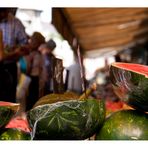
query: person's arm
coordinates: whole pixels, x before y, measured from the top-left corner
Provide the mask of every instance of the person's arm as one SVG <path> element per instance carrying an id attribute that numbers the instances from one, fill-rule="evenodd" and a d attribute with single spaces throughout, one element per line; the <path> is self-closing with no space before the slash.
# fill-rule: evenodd
<path id="1" fill-rule="evenodd" d="M 6 59 L 13 59 L 11 58 L 18 57 L 16 56 L 20 54 L 18 53 L 20 53 L 18 49 L 14 52 L 13 53 L 5 54 L 4 52 L 3 39 L 3 35 L 1 30 L 0 33 L 0 61 L 2 61 Z"/>
<path id="2" fill-rule="evenodd" d="M 12 52 L 5 54 L 3 52 L 2 56 L 3 54 L 2 60 L 17 60 L 22 56 L 29 54 L 30 46 L 28 45 L 23 45 L 25 46 L 15 47 L 15 50 Z"/>

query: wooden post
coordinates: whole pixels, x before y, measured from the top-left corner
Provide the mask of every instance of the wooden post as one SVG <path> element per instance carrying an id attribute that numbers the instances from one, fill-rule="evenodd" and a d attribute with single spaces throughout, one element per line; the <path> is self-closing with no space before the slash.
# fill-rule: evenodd
<path id="1" fill-rule="evenodd" d="M 62 60 L 57 58 L 53 58 L 53 64 L 52 68 L 53 76 L 53 93 L 61 93 L 59 94 L 64 93 L 63 77 L 63 61 Z"/>

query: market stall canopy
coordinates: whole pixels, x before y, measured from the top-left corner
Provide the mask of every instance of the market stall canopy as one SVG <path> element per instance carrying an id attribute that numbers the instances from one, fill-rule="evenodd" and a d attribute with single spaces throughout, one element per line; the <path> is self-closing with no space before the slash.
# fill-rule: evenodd
<path id="1" fill-rule="evenodd" d="M 72 46 L 73 39 L 75 38 L 77 39 L 82 50 L 86 52 L 87 53 L 106 53 L 110 51 L 116 51 L 131 47 L 138 43 L 142 43 L 147 41 L 148 37 L 148 8 L 53 8 L 52 12 L 53 20 L 52 22 L 57 29 L 65 39 L 67 39 Z"/>

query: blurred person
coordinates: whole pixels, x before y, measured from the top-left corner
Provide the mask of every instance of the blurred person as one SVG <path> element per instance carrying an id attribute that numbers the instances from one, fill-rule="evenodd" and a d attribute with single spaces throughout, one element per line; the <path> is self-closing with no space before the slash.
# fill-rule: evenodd
<path id="1" fill-rule="evenodd" d="M 31 78 L 31 82 L 29 86 L 28 97 L 27 95 L 26 106 L 26 110 L 28 110 L 32 108 L 35 103 L 39 98 L 39 88 L 40 76 L 42 72 L 42 66 L 43 64 L 42 57 L 39 51 L 38 50 L 39 46 L 44 43 L 45 43 L 45 39 L 43 35 L 39 32 L 34 32 L 32 36 L 30 37 L 29 42 L 31 49 L 31 50 L 28 56 L 25 57 L 27 65 L 27 69 L 26 74 Z"/>
<path id="2" fill-rule="evenodd" d="M 4 101 L 15 102 L 16 102 L 16 95 L 17 77 L 17 62 L 18 58 L 24 54 L 26 54 L 28 53 L 27 48 L 28 50 L 28 46 L 26 46 L 27 42 L 27 36 L 25 32 L 25 29 L 21 22 L 21 21 L 14 17 L 14 15 L 10 13 L 12 9 L 8 8 L 0 8 L 0 29 L 2 32 L 3 49 L 1 51 L 1 56 L 0 58 L 2 67 L 1 68 L 5 74 L 3 75 L 1 72 L 1 80 L 5 82 L 0 84 L 2 88 L 0 91 L 0 99 Z M 4 83 L 4 87 L 3 85 Z"/>
<path id="3" fill-rule="evenodd" d="M 0 61 L 2 61 L 3 55 L 3 40 L 2 31 L 0 29 Z"/>
<path id="4" fill-rule="evenodd" d="M 43 67 L 44 67 L 43 70 L 44 68 L 42 75 L 42 80 L 41 78 L 42 82 L 41 81 L 42 86 L 41 91 L 42 91 L 42 95 L 45 95 L 53 92 L 53 84 L 52 79 L 53 75 L 52 77 L 53 72 L 52 70 L 53 60 L 55 57 L 53 53 L 53 51 L 56 47 L 56 42 L 55 44 L 54 40 L 51 39 L 48 41 L 44 44 L 43 44 L 39 47 L 39 51 L 41 52 L 43 59 L 44 64 Z"/>
<path id="5" fill-rule="evenodd" d="M 77 57 L 76 55 L 74 56 L 75 60 L 73 64 L 67 68 L 68 72 L 68 83 L 67 90 L 69 90 L 79 94 L 81 94 L 83 90 L 82 89 L 82 80 L 80 72 L 80 65 Z"/>

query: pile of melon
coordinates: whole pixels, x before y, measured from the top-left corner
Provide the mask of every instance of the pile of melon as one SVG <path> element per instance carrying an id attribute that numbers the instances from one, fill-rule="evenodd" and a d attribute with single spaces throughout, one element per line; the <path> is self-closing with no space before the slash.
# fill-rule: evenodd
<path id="1" fill-rule="evenodd" d="M 114 112 L 107 117 L 103 125 L 96 135 L 96 139 L 99 140 L 147 140 L 148 138 L 148 127 L 147 129 L 148 121 L 148 114 L 146 113 L 148 110 L 148 66 L 141 65 L 137 64 L 127 63 L 113 63 L 110 68 L 110 79 L 113 85 L 114 90 L 118 97 L 124 102 L 131 107 L 133 107 L 131 109 L 123 110 L 118 111 Z"/>
<path id="2" fill-rule="evenodd" d="M 106 115 L 106 108 L 105 103 L 103 99 L 99 100 L 96 99 L 83 94 L 82 97 L 76 94 L 69 92 L 62 94 L 50 94 L 39 99 L 36 103 L 32 109 L 27 112 L 26 111 L 27 119 L 30 128 L 30 132 L 25 132 L 19 129 L 10 128 L 6 128 L 6 126 L 15 113 L 14 108 L 10 107 L 15 105 L 4 106 L 0 105 L 0 139 L 3 140 L 84 140 L 93 137 L 93 140 L 148 140 L 148 132 L 147 128 L 148 122 L 148 113 L 147 115 L 148 107 L 148 67 L 143 65 L 126 63 L 113 63 L 110 67 L 110 78 L 115 92 L 120 99 L 131 108 L 127 109 L 118 110 Z"/>

